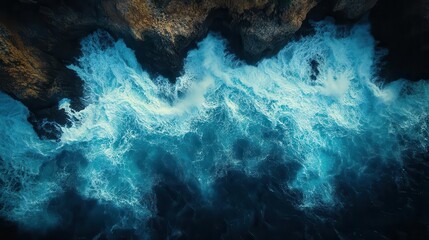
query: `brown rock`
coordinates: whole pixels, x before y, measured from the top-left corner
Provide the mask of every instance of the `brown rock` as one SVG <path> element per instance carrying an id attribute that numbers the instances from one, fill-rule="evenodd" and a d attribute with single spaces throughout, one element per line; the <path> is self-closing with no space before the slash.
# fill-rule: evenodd
<path id="1" fill-rule="evenodd" d="M 320 0 L 143 0 L 40 0 L 22 1 L 6 0 L 0 4 L 0 89 L 25 103 L 35 115 L 35 119 L 45 117 L 57 119 L 56 104 L 61 98 L 70 97 L 75 107 L 79 105 L 79 97 L 82 93 L 81 82 L 75 74 L 66 67 L 80 54 L 79 42 L 85 36 L 98 29 L 104 29 L 117 38 L 123 38 L 127 45 L 134 50 L 139 61 L 150 73 L 163 75 L 173 80 L 179 75 L 183 65 L 183 60 L 189 50 L 211 30 L 220 31 L 230 41 L 230 47 L 238 56 L 251 63 L 278 51 L 300 28 L 308 13 Z M 334 10 L 350 18 L 360 16 L 374 4 L 375 0 L 356 1 L 346 0 L 335 1 Z"/>
<path id="2" fill-rule="evenodd" d="M 286 4 L 268 0 L 239 1 L 215 0 L 186 1 L 182 0 L 158 1 L 142 0 L 70 1 L 40 0 L 38 1 L 9 1 L 4 4 L 0 21 L 2 32 L 1 38 L 2 50 L 0 71 L 2 77 L 0 86 L 2 90 L 21 100 L 33 110 L 52 106 L 61 98 L 70 96 L 75 89 L 67 86 L 76 78 L 65 66 L 73 61 L 79 54 L 79 43 L 80 39 L 98 28 L 105 29 L 116 37 L 123 38 L 130 47 L 134 49 L 140 62 L 152 73 L 159 73 L 172 79 L 178 75 L 183 66 L 183 60 L 188 50 L 194 46 L 196 41 L 204 37 L 212 26 L 220 26 L 224 32 L 234 32 L 239 33 L 230 36 L 242 39 L 236 46 L 236 51 L 241 52 L 240 56 L 256 61 L 269 51 L 275 50 L 283 44 L 298 30 L 308 11 L 317 3 L 313 0 L 293 0 Z"/>
<path id="3" fill-rule="evenodd" d="M 67 84 L 74 84 L 67 80 L 72 79 L 77 82 L 78 79 L 71 70 L 67 69 L 64 64 L 42 50 L 33 46 L 24 40 L 16 31 L 20 27 L 12 24 L 5 24 L 4 22 L 0 24 L 0 89 L 14 96 L 32 109 L 50 107 L 56 104 L 56 99 L 77 95 L 72 92 L 78 89 L 72 88 Z M 21 29 L 20 30 L 25 31 L 28 29 Z"/>

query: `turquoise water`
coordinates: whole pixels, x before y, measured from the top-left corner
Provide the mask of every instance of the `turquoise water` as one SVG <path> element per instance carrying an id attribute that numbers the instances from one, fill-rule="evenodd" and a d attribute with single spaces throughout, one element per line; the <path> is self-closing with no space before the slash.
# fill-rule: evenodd
<path id="1" fill-rule="evenodd" d="M 191 185 L 204 206 L 213 206 L 219 202 L 219 181 L 232 172 L 238 172 L 251 179 L 271 178 L 280 192 L 292 191 L 296 196 L 283 201 L 292 202 L 297 211 L 311 213 L 317 210 L 336 211 L 346 206 L 338 191 L 341 181 L 346 181 L 358 192 L 370 187 L 383 169 L 394 169 L 393 181 L 401 185 L 408 176 L 402 171 L 404 156 L 426 154 L 429 143 L 429 83 L 425 81 L 413 82 L 401 79 L 387 84 L 377 77 L 377 65 L 382 53 L 375 50 L 375 42 L 370 33 L 368 24 L 358 24 L 352 28 L 338 27 L 326 20 L 315 24 L 316 34 L 290 43 L 275 56 L 252 66 L 243 63 L 227 52 L 225 41 L 215 34 L 209 34 L 186 58 L 184 73 L 174 85 L 161 77 L 153 79 L 139 65 L 132 50 L 127 47 L 122 40 L 115 41 L 106 33 L 99 31 L 82 40 L 82 55 L 71 68 L 83 79 L 85 109 L 78 111 L 71 109 L 67 98 L 60 102 L 59 107 L 67 112 L 72 124 L 61 127 L 62 135 L 59 141 L 40 140 L 27 121 L 28 111 L 23 105 L 4 94 L 0 94 L 0 148 L 1 216 L 28 228 L 49 228 L 61 224 L 62 215 L 51 209 L 51 201 L 72 188 L 83 199 L 91 199 L 108 209 L 115 209 L 115 217 L 108 229 L 138 229 L 144 234 L 148 220 L 159 215 L 160 198 L 154 189 L 172 176 L 178 181 Z M 275 170 L 290 165 L 281 177 Z M 271 192 L 269 183 L 266 190 Z"/>

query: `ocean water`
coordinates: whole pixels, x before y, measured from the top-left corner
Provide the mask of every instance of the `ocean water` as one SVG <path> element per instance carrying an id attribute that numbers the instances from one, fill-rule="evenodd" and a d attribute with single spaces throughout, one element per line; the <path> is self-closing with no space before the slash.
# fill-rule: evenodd
<path id="1" fill-rule="evenodd" d="M 329 21 L 314 23 L 317 33 L 288 44 L 276 55 L 253 66 L 245 64 L 227 51 L 225 41 L 215 33 L 210 34 L 187 56 L 183 75 L 173 84 L 161 77 L 154 79 L 139 65 L 133 51 L 120 40 L 116 41 L 105 32 L 98 31 L 82 40 L 82 56 L 70 67 L 83 79 L 85 108 L 80 111 L 72 110 L 68 99 L 61 100 L 59 107 L 67 112 L 70 122 L 67 126 L 58 126 L 63 134 L 58 141 L 39 139 L 27 120 L 29 112 L 22 104 L 0 93 L 0 216 L 17 224 L 22 231 L 48 237 L 66 233 L 70 238 L 213 239 L 270 239 L 337 238 L 419 237 L 428 235 L 429 213 L 424 202 L 428 200 L 429 174 L 429 81 L 410 82 L 404 79 L 386 83 L 377 76 L 383 50 L 376 50 L 369 24 L 359 23 L 352 27 L 337 26 Z"/>

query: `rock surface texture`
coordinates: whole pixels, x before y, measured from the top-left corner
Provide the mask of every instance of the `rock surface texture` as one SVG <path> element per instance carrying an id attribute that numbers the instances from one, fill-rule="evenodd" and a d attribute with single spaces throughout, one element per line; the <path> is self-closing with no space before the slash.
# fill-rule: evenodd
<path id="1" fill-rule="evenodd" d="M 79 98 L 82 94 L 81 81 L 67 66 L 80 54 L 79 43 L 82 38 L 98 29 L 106 30 L 115 37 L 124 39 L 127 45 L 134 50 L 139 61 L 150 73 L 164 75 L 172 80 L 179 75 L 183 65 L 183 60 L 189 50 L 211 30 L 219 31 L 229 40 L 231 50 L 244 60 L 253 63 L 265 56 L 273 54 L 289 41 L 313 12 L 324 17 L 330 15 L 349 20 L 355 20 L 362 16 L 376 4 L 377 0 L 204 0 L 61 0 L 9 0 L 0 3 L 0 89 L 24 103 L 33 114 L 34 119 L 49 118 L 59 116 L 55 109 L 58 101 L 65 97 L 72 99 L 75 108 L 79 107 Z M 427 29 L 427 22 L 425 27 L 406 28 L 406 23 L 400 23 L 397 29 L 394 25 L 385 31 L 378 30 L 380 38 L 394 48 L 404 40 L 414 44 L 415 33 Z M 427 5 L 427 1 L 420 0 L 406 6 L 408 10 L 403 13 L 415 16 L 416 10 L 419 14 L 415 21 L 428 21 L 427 10 L 419 9 L 419 4 Z M 398 39 L 391 41 L 391 35 L 405 30 L 410 39 Z M 415 54 L 419 54 L 422 49 L 415 49 Z M 58 122 L 62 117 L 56 117 Z M 378 18 L 377 23 L 383 22 Z"/>

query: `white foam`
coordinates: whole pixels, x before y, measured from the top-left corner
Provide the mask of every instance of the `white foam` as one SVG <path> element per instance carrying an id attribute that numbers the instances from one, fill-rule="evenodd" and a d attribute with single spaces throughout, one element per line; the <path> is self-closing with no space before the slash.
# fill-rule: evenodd
<path id="1" fill-rule="evenodd" d="M 413 83 L 403 80 L 384 85 L 378 84 L 375 66 L 379 55 L 374 49 L 375 43 L 366 24 L 360 24 L 349 30 L 338 29 L 330 22 L 316 23 L 317 34 L 289 44 L 274 57 L 262 61 L 256 66 L 248 66 L 226 53 L 225 42 L 216 35 L 210 34 L 187 56 L 184 75 L 173 85 L 163 78 L 151 79 L 137 62 L 133 52 L 120 40 L 116 42 L 103 32 L 97 32 L 82 41 L 83 55 L 75 65 L 70 66 L 84 81 L 86 108 L 78 112 L 71 110 L 66 99 L 59 106 L 67 111 L 74 124 L 62 128 L 61 143 L 39 141 L 26 120 L 27 111 L 19 104 L 11 100 L 1 100 L 17 108 L 18 115 L 12 116 L 6 107 L 0 109 L 2 126 L 1 133 L 9 140 L 1 142 L 1 159 L 18 162 L 25 172 L 37 175 L 43 161 L 48 161 L 62 150 L 80 152 L 89 163 L 78 170 L 81 183 L 75 187 L 81 195 L 127 210 L 134 219 L 146 219 L 154 214 L 152 188 L 160 179 L 156 170 L 151 168 L 156 161 L 172 161 L 173 171 L 185 180 L 197 179 L 203 192 L 210 199 L 211 183 L 230 169 L 237 169 L 258 178 L 258 167 L 276 146 L 282 149 L 286 161 L 298 161 L 302 167 L 294 180 L 283 183 L 285 187 L 297 189 L 304 195 L 301 206 L 311 208 L 317 206 L 337 206 L 334 178 L 345 168 L 361 173 L 371 171 L 368 159 L 377 158 L 381 161 L 401 160 L 403 154 L 410 148 L 421 152 L 428 148 L 429 84 L 424 81 Z M 28 184 L 44 184 L 50 188 L 36 195 L 42 197 L 30 207 L 44 213 L 43 203 L 61 191 L 52 179 L 41 181 L 34 177 Z M 1 197 L 13 209 L 28 209 L 29 204 L 11 200 L 25 196 L 24 191 L 11 192 L 15 197 Z M 245 161 L 238 159 L 234 147 L 241 138 L 248 142 L 243 151 Z M 32 220 L 7 209 L 3 214 L 14 220 L 27 223 Z M 319 73 L 316 80 L 312 80 L 311 60 L 317 60 Z M 268 130 L 276 133 L 275 137 L 265 137 Z"/>

